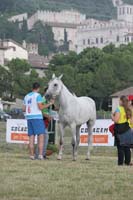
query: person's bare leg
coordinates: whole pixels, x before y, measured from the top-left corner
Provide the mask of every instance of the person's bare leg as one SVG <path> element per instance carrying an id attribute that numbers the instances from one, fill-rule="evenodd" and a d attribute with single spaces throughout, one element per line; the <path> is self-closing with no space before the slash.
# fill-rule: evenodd
<path id="1" fill-rule="evenodd" d="M 38 137 L 38 143 L 39 155 L 42 155 L 43 157 L 43 153 L 44 141 L 44 134 L 40 134 Z"/>
<path id="2" fill-rule="evenodd" d="M 35 136 L 33 135 L 29 137 L 29 144 L 30 156 L 34 156 L 34 148 Z"/>

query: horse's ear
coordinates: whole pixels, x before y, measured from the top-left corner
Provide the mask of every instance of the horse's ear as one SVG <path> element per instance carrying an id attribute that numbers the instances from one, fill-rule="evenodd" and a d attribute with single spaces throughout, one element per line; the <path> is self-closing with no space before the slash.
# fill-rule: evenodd
<path id="1" fill-rule="evenodd" d="M 63 75 L 62 73 L 58 78 L 60 81 L 62 79 Z"/>
<path id="2" fill-rule="evenodd" d="M 53 74 L 52 77 L 53 80 L 55 78 L 55 74 Z"/>

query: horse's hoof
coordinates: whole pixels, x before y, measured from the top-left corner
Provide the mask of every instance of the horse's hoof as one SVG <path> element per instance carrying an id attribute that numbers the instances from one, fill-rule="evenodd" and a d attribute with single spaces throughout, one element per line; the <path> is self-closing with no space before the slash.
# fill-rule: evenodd
<path id="1" fill-rule="evenodd" d="M 89 161 L 91 159 L 89 158 L 84 159 Z"/>
<path id="2" fill-rule="evenodd" d="M 78 159 L 74 158 L 73 157 L 73 161 L 76 161 Z"/>
<path id="3" fill-rule="evenodd" d="M 57 160 L 62 160 L 62 158 L 63 157 L 59 156 L 58 155 Z"/>

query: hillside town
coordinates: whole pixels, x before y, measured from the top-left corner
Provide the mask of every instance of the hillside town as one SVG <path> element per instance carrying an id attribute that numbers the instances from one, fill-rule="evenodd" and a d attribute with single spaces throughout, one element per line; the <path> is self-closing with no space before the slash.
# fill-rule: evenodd
<path id="1" fill-rule="evenodd" d="M 44 24 L 51 26 L 54 34 L 54 38 L 57 46 L 63 44 L 65 35 L 67 32 L 67 39 L 69 46 L 68 51 L 74 51 L 78 53 L 82 52 L 85 48 L 89 47 L 93 47 L 102 48 L 111 43 L 118 47 L 121 44 L 127 44 L 133 41 L 133 5 L 124 4 L 121 0 L 112 0 L 114 6 L 117 10 L 117 18 L 107 21 L 98 20 L 91 18 L 87 19 L 86 15 L 74 10 L 64 10 L 59 12 L 47 11 L 43 11 L 39 10 L 31 16 L 29 18 L 27 13 L 22 14 L 13 16 L 8 19 L 9 21 L 20 24 L 19 25 L 20 30 L 25 20 L 27 23 L 28 30 L 32 30 L 33 27 L 36 22 L 40 21 Z M 2 65 L 14 58 L 25 59 L 29 61 L 34 68 L 43 69 L 47 69 L 49 61 L 52 57 L 52 55 L 48 57 L 39 56 L 38 51 L 38 44 L 27 43 L 23 40 L 23 44 L 19 44 L 15 41 L 4 39 L 6 40 L 0 40 L 0 64 Z"/>
<path id="2" fill-rule="evenodd" d="M 74 10 L 69 10 L 71 11 L 65 10 L 60 12 L 44 11 L 39 10 L 29 18 L 27 13 L 26 13 L 9 18 L 9 21 L 18 22 L 20 27 L 22 26 L 23 20 L 27 20 L 28 29 L 31 30 L 36 22 L 40 21 L 51 26 L 54 34 L 54 38 L 57 44 L 58 45 L 62 44 L 64 40 L 64 35 L 66 30 L 67 35 L 67 39 L 69 44 L 69 50 L 79 53 L 84 49 L 88 47 L 95 47 L 102 48 L 107 45 L 111 43 L 117 46 L 121 44 L 127 44 L 133 41 L 133 5 L 124 4 L 121 0 L 120 1 L 116 0 L 112 0 L 114 6 L 117 10 L 117 18 L 108 21 L 104 21 L 93 19 L 87 19 L 86 15 Z"/>

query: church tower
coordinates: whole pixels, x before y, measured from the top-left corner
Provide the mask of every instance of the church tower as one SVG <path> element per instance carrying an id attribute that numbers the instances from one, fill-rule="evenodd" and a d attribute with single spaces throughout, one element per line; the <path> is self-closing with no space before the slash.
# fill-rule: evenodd
<path id="1" fill-rule="evenodd" d="M 120 4 L 117 8 L 117 16 L 118 20 L 127 21 L 125 22 L 133 23 L 133 5 L 123 4 L 121 6 Z"/>

